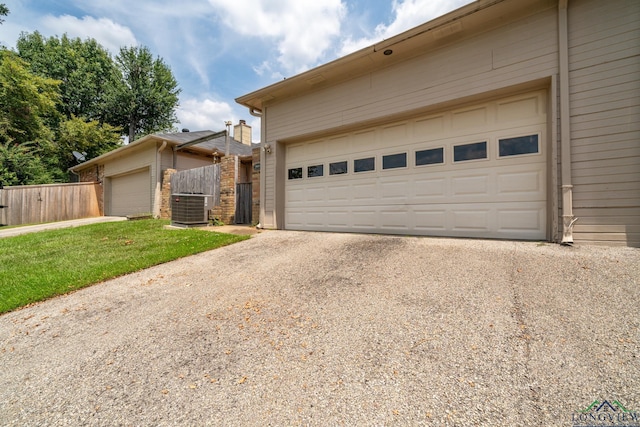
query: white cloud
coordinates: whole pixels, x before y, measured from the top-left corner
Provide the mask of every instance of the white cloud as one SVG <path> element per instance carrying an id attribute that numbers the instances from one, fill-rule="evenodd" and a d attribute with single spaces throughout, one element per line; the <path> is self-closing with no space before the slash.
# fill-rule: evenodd
<path id="1" fill-rule="evenodd" d="M 388 25 L 382 24 L 378 24 L 374 31 L 374 35 L 370 37 L 354 38 L 348 37 L 343 40 L 340 55 L 345 55 L 392 37 L 407 30 L 417 26 L 449 12 L 463 5 L 471 2 L 473 0 L 441 0 L 437 1 L 431 0 L 393 0 L 392 7 L 392 11 L 394 15 L 394 20 Z"/>
<path id="2" fill-rule="evenodd" d="M 267 61 L 263 61 L 263 63 L 258 66 L 254 66 L 252 67 L 255 73 L 259 76 L 264 76 L 266 73 L 273 80 L 278 81 L 276 80 L 281 80 L 285 77 L 279 70 L 274 70 L 271 64 Z"/>
<path id="3" fill-rule="evenodd" d="M 289 0 L 209 0 L 210 4 L 216 9 L 216 13 L 231 30 L 245 36 L 265 38 L 275 41 L 278 53 L 277 62 L 286 73 L 298 73 L 316 65 L 339 35 L 341 27 L 341 22 L 347 10 L 341 0 L 317 0 L 311 1 Z M 269 67 L 276 68 L 272 63 Z"/>
<path id="4" fill-rule="evenodd" d="M 192 99 L 181 100 L 181 104 L 177 111 L 177 115 L 180 123 L 180 128 L 187 128 L 193 131 L 204 130 L 222 130 L 225 128 L 224 121 L 230 121 L 237 122 L 231 106 L 225 102 L 216 101 L 209 99 L 199 100 L 191 98 Z"/>
<path id="5" fill-rule="evenodd" d="M 42 21 L 43 25 L 49 30 L 48 32 L 61 36 L 65 33 L 70 37 L 79 37 L 82 39 L 91 38 L 95 39 L 104 47 L 113 54 L 117 54 L 121 47 L 138 45 L 136 38 L 130 29 L 106 18 L 97 19 L 90 16 L 85 16 L 81 19 L 73 16 L 67 15 L 58 16 L 46 15 Z"/>
<path id="6" fill-rule="evenodd" d="M 199 100 L 191 98 L 182 101 L 177 113 L 180 124 L 179 129 L 185 128 L 192 131 L 209 130 L 218 131 L 225 130 L 225 122 L 230 121 L 235 125 L 238 124 L 240 119 L 244 119 L 248 125 L 252 127 L 252 140 L 255 144 L 260 142 L 261 122 L 260 118 L 249 115 L 248 110 L 244 107 L 235 105 L 233 106 L 225 102 L 217 101 L 210 99 Z M 233 136 L 233 125 L 230 130 Z"/>

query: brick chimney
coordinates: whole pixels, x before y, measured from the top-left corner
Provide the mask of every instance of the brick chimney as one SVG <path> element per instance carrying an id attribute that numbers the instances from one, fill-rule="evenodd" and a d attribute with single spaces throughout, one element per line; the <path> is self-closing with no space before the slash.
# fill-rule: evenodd
<path id="1" fill-rule="evenodd" d="M 233 139 L 246 145 L 251 146 L 252 142 L 252 130 L 251 126 L 247 125 L 245 120 L 239 120 L 239 124 L 234 126 Z"/>

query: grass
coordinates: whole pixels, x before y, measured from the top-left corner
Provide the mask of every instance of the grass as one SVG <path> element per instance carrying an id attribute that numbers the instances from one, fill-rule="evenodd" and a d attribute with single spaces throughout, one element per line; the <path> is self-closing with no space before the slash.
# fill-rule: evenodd
<path id="1" fill-rule="evenodd" d="M 168 221 L 158 220 L 140 220 L 94 224 L 72 228 L 45 231 L 0 239 L 0 314 L 35 302 L 66 293 L 115 277 L 176 259 L 244 240 L 250 237 L 211 232 L 195 229 L 164 229 Z"/>

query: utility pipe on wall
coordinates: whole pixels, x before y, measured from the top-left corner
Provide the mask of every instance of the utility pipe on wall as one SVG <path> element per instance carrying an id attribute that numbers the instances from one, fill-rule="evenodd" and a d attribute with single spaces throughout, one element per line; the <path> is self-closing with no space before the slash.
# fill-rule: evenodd
<path id="1" fill-rule="evenodd" d="M 569 0 L 559 0 L 558 7 L 559 49 L 560 101 L 561 151 L 562 208 L 562 228 L 562 237 L 561 244 L 569 245 L 573 244 L 573 226 L 578 219 L 573 216 L 572 198 L 571 149 L 570 114 L 569 85 L 568 18 L 568 4 Z"/>

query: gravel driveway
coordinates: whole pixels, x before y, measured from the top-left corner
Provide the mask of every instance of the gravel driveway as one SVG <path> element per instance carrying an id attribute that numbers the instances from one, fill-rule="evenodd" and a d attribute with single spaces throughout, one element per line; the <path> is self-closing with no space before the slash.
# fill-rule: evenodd
<path id="1" fill-rule="evenodd" d="M 626 408 L 625 417 L 640 411 L 640 286 L 640 249 L 578 246 L 573 248 L 534 242 L 515 242 L 271 231 L 234 245 L 144 270 L 21 310 L 0 316 L 0 425 L 146 425 L 215 425 L 236 426 L 347 425 L 570 426 L 580 422 L 580 412 L 595 401 L 617 401 Z M 615 405 L 607 413 L 618 416 L 624 412 Z"/>

